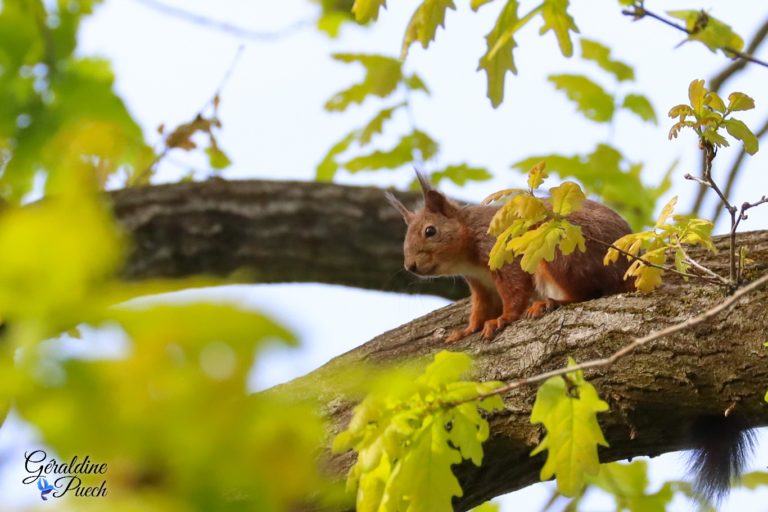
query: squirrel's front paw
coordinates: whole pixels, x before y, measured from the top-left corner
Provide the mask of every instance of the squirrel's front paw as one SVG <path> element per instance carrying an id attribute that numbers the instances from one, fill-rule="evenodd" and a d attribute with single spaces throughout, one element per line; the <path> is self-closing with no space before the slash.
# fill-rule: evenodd
<path id="1" fill-rule="evenodd" d="M 484 323 L 482 334 L 484 339 L 489 340 L 493 338 L 495 334 L 511 323 L 515 318 L 509 318 L 502 316 L 498 316 L 500 317 L 494 319 L 488 320 Z"/>
<path id="2" fill-rule="evenodd" d="M 470 327 L 466 327 L 468 328 L 454 330 L 445 340 L 446 343 L 453 343 L 470 335 L 477 331 Z"/>

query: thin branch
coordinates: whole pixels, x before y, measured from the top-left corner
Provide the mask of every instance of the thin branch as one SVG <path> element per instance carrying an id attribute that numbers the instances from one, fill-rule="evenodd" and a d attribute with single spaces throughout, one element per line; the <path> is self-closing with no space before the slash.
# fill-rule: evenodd
<path id="1" fill-rule="evenodd" d="M 687 28 L 650 11 L 640 5 L 636 5 L 631 9 L 622 10 L 622 14 L 632 17 L 637 20 L 647 16 L 657 20 L 665 24 L 689 35 L 695 35 L 696 32 L 688 30 Z M 768 63 L 756 58 L 749 54 L 742 52 L 731 47 L 722 47 L 721 49 L 727 54 L 733 55 L 734 57 L 760 65 L 768 68 Z"/>
<path id="2" fill-rule="evenodd" d="M 471 401 L 482 400 L 489 397 L 506 393 L 520 387 L 544 381 L 552 377 L 564 375 L 571 372 L 609 366 L 626 356 L 630 354 L 638 348 L 648 343 L 684 330 L 704 322 L 725 310 L 729 309 L 741 298 L 759 289 L 768 283 L 768 273 L 748 285 L 739 289 L 722 302 L 698 315 L 681 322 L 651 333 L 639 338 L 634 338 L 632 342 L 615 352 L 609 357 L 587 361 L 576 365 L 546 372 L 530 377 L 518 379 L 492 391 L 481 394 L 474 398 L 455 403 L 455 405 Z"/>
<path id="3" fill-rule="evenodd" d="M 689 256 L 683 247 L 680 244 L 678 247 L 682 252 L 684 254 L 685 262 L 689 264 L 701 272 L 710 276 L 714 279 L 718 280 L 722 284 L 729 285 L 728 281 L 724 278 L 710 269 L 702 265 L 697 261 Z"/>
<path id="4" fill-rule="evenodd" d="M 745 68 L 747 60 L 735 60 L 711 79 L 709 85 L 711 91 L 719 92 L 723 84 L 735 74 Z M 768 35 L 768 21 L 767 19 L 754 35 L 747 48 L 746 52 L 753 55 Z M 732 186 L 739 171 L 747 152 L 742 149 L 732 167 L 729 173 L 725 191 L 726 197 L 730 197 Z M 698 214 L 702 208 L 707 189 L 706 187 L 699 187 L 697 191 L 691 213 Z M 716 222 L 722 210 L 718 207 L 715 211 L 713 222 Z M 702 155 L 701 166 L 702 176 L 705 164 L 704 158 Z M 763 131 L 757 134 L 758 139 L 766 132 Z M 768 130 L 768 120 L 764 128 Z"/>
<path id="5" fill-rule="evenodd" d="M 735 60 L 709 81 L 710 90 L 718 92 L 724 83 L 734 75 L 746 66 L 747 60 Z M 748 54 L 753 55 L 763 42 L 768 35 L 768 19 L 766 19 L 756 32 L 745 51 Z"/>
<path id="6" fill-rule="evenodd" d="M 629 259 L 639 261 L 646 266 L 677 274 L 685 278 L 692 278 L 701 280 L 711 284 L 721 284 L 728 283 L 720 276 L 711 271 L 708 272 L 712 274 L 718 279 L 711 278 L 698 274 L 693 274 L 677 270 L 676 268 L 656 264 L 648 261 L 639 256 L 634 255 L 611 244 L 587 235 L 583 235 L 587 240 L 595 242 L 602 245 L 607 248 L 615 250 Z"/>
<path id="7" fill-rule="evenodd" d="M 315 22 L 309 19 L 305 20 L 300 20 L 277 31 L 258 31 L 221 21 L 212 19 L 177 7 L 171 6 L 156 0 L 135 0 L 149 8 L 161 13 L 205 28 L 219 31 L 231 36 L 262 42 L 274 42 L 284 37 L 293 34 L 311 25 Z"/>

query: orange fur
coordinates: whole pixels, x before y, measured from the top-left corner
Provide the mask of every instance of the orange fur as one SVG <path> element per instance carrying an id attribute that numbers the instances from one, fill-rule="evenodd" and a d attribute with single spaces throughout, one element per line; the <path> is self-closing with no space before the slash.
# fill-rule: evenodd
<path id="1" fill-rule="evenodd" d="M 570 215 L 568 220 L 580 226 L 586 239 L 586 252 L 576 251 L 565 257 L 558 250 L 552 262 L 541 262 L 533 276 L 520 269 L 519 259 L 492 273 L 488 266 L 489 253 L 496 240 L 487 233 L 489 223 L 498 208 L 494 206 L 471 206 L 461 207 L 431 188 L 424 176 L 419 176 L 425 199 L 425 208 L 412 213 L 390 193 L 387 197 L 401 213 L 408 227 L 404 244 L 405 268 L 418 275 L 463 275 L 470 287 L 472 308 L 468 325 L 451 333 L 445 341 L 453 342 L 482 330 L 483 337 L 490 338 L 507 325 L 524 315 L 529 318 L 536 318 L 562 305 L 631 290 L 633 283 L 622 280 L 628 264 L 623 258 L 616 264 L 605 267 L 602 263 L 605 246 L 589 239 L 596 239 L 610 244 L 630 231 L 629 226 L 617 213 L 605 206 L 589 200 L 585 201 L 582 209 Z M 535 290 L 543 298 L 528 307 Z"/>

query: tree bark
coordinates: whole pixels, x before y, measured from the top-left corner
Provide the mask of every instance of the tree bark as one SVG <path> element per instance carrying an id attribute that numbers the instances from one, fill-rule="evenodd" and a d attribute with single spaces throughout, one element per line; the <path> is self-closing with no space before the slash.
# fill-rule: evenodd
<path id="1" fill-rule="evenodd" d="M 768 289 L 759 290 L 709 322 L 645 346 L 610 367 L 585 372 L 612 409 L 598 417 L 610 447 L 600 449 L 600 460 L 606 462 L 644 455 L 652 456 L 689 447 L 689 434 L 692 423 L 702 415 L 722 415 L 730 406 L 748 425 L 756 427 L 768 424 L 768 408 L 762 397 L 768 387 L 768 351 L 761 345 L 768 340 Z M 564 307 L 537 320 L 519 320 L 488 342 L 476 334 L 448 347 L 443 341 L 446 333 L 466 322 L 470 306 L 465 299 L 386 333 L 337 358 L 311 374 L 279 387 L 276 391 L 320 401 L 336 432 L 345 427 L 354 405 L 323 385 L 333 380 L 329 377 L 357 364 L 379 365 L 417 358 L 427 358 L 444 349 L 466 352 L 476 360 L 473 379 L 511 381 L 565 366 L 568 355 L 582 361 L 608 356 L 638 336 L 685 320 L 720 302 L 724 296 L 720 289 L 692 282 L 682 283 L 668 275 L 668 283 L 652 294 L 625 294 Z M 536 483 L 545 456 L 528 456 L 544 432 L 529 421 L 536 390 L 535 385 L 517 390 L 504 397 L 506 411 L 490 416 L 491 438 L 485 445 L 485 458 L 480 469 L 467 462 L 456 468 L 465 495 L 455 501 L 456 510 L 466 510 L 491 498 Z M 768 271 L 768 231 L 741 234 L 738 241 L 749 246 L 755 263 L 748 271 L 751 277 Z M 727 269 L 726 240 L 718 237 L 719 256 L 695 255 L 710 268 Z M 329 467 L 334 474 L 344 474 L 354 460 L 351 453 L 329 457 Z"/>
<path id="2" fill-rule="evenodd" d="M 129 278 L 172 277 L 201 273 L 224 275 L 242 267 L 253 270 L 254 282 L 310 280 L 398 291 L 413 291 L 404 276 L 393 276 L 394 268 L 400 268 L 401 221 L 382 199 L 380 190 L 312 184 L 258 182 L 230 183 L 208 182 L 115 192 L 115 212 L 136 239 L 136 247 L 125 273 Z M 652 456 L 689 447 L 689 426 L 702 415 L 720 415 L 730 408 L 752 427 L 768 425 L 768 408 L 762 398 L 768 385 L 768 351 L 761 344 L 768 339 L 768 289 L 759 290 L 739 301 L 735 307 L 698 326 L 651 343 L 610 367 L 585 372 L 612 409 L 598 417 L 610 446 L 599 450 L 603 463 L 643 455 Z M 333 360 L 312 373 L 273 390 L 296 399 L 318 399 L 334 433 L 345 427 L 355 403 L 340 396 L 336 378 L 343 370 L 363 363 L 377 366 L 428 357 L 443 349 L 467 352 L 476 359 L 473 379 L 510 381 L 564 366 L 569 355 L 580 361 L 608 356 L 638 336 L 685 320 L 720 302 L 724 296 L 720 289 L 693 281 L 686 283 L 669 274 L 662 288 L 648 295 L 625 294 L 567 306 L 538 319 L 517 321 L 488 342 L 475 335 L 446 347 L 445 334 L 466 322 L 470 306 L 465 299 L 386 333 Z M 467 462 L 455 468 L 465 494 L 454 502 L 457 510 L 466 510 L 490 498 L 537 482 L 543 458 L 528 456 L 544 433 L 529 420 L 536 387 L 522 387 L 504 397 L 506 411 L 490 416 L 491 437 L 485 445 L 485 458 L 480 469 Z M 739 234 L 738 242 L 750 249 L 747 280 L 768 272 L 768 231 Z M 727 274 L 727 239 L 717 237 L 718 255 L 693 250 L 691 255 L 712 270 Z M 353 462 L 353 453 L 327 457 L 328 470 L 341 477 Z M 447 296 L 450 288 L 420 288 Z M 416 201 L 414 195 L 402 195 L 405 202 Z"/>
<path id="3" fill-rule="evenodd" d="M 257 283 L 314 282 L 344 285 L 377 290 L 438 295 L 454 299 L 467 296 L 468 289 L 462 280 L 419 280 L 404 270 L 402 250 L 405 225 L 399 213 L 387 202 L 381 189 L 306 182 L 248 181 L 211 180 L 207 181 L 125 189 L 113 192 L 111 196 L 115 215 L 132 236 L 133 248 L 124 271 L 126 279 L 173 278 L 204 274 L 222 277 L 236 275 L 236 281 Z M 413 192 L 396 193 L 407 206 L 415 207 L 422 194 Z"/>

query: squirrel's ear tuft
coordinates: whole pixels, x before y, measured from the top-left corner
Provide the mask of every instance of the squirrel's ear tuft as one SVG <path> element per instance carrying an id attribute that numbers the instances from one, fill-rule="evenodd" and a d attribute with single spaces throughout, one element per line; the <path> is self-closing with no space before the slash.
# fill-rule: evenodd
<path id="1" fill-rule="evenodd" d="M 433 190 L 428 176 L 421 170 L 415 167 L 415 172 L 417 179 L 424 194 L 425 198 L 428 191 Z"/>
<path id="2" fill-rule="evenodd" d="M 458 211 L 458 207 L 450 201 L 441 193 L 435 190 L 431 190 L 425 191 L 425 208 L 429 211 L 443 215 L 447 217 L 451 217 Z"/>
<path id="3" fill-rule="evenodd" d="M 388 190 L 385 195 L 390 204 L 400 212 L 406 224 L 409 224 L 413 217 L 414 213 L 407 209 L 407 207 L 390 192 Z"/>

